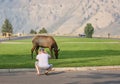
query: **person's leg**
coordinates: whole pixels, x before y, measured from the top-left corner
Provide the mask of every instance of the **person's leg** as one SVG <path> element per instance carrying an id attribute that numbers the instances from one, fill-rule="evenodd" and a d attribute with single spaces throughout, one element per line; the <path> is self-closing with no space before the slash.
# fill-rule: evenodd
<path id="1" fill-rule="evenodd" d="M 50 66 L 50 67 L 46 70 L 51 71 L 53 66 L 51 63 Z"/>
<path id="2" fill-rule="evenodd" d="M 48 75 L 48 72 L 52 70 L 53 65 L 51 63 L 49 67 L 45 72 L 45 75 Z"/>
<path id="3" fill-rule="evenodd" d="M 37 62 L 35 62 L 35 66 L 37 73 L 37 75 L 40 75 L 40 69 Z"/>

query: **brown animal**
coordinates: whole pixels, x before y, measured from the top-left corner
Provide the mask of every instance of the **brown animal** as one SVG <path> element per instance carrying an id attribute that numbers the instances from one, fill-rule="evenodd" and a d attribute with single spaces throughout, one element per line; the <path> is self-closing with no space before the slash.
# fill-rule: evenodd
<path id="1" fill-rule="evenodd" d="M 51 53 L 52 58 L 53 56 L 53 52 L 54 50 L 55 58 L 58 59 L 58 52 L 59 50 L 56 42 L 52 36 L 48 36 L 39 35 L 35 36 L 32 40 L 33 48 L 32 46 L 31 52 L 31 56 L 33 60 L 33 53 L 35 49 L 37 55 L 38 53 L 39 46 L 40 47 L 45 48 L 49 48 L 49 49 Z"/>

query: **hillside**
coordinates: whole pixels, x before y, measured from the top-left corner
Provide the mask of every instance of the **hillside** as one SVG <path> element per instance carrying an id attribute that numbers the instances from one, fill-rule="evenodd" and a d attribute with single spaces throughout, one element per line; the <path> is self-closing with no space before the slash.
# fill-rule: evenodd
<path id="1" fill-rule="evenodd" d="M 48 31 L 49 33 L 61 35 L 65 35 L 69 34 L 74 35 L 83 34 L 84 32 L 84 28 L 87 23 L 92 23 L 95 29 L 95 31 L 94 35 L 100 35 L 98 36 L 106 35 L 109 33 L 112 35 L 120 35 L 120 11 L 120 0 L 0 0 L 0 27 L 1 27 L 6 17 L 7 18 L 8 18 L 12 24 L 14 28 L 14 33 L 29 33 L 31 29 L 38 31 L 43 27 L 45 27 Z"/>

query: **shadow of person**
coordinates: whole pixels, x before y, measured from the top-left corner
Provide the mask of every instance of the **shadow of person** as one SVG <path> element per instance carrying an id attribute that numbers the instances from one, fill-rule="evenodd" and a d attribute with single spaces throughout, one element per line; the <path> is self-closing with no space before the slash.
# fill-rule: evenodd
<path id="1" fill-rule="evenodd" d="M 61 74 L 66 72 L 63 71 L 59 71 L 61 72 L 56 71 L 58 72 L 49 72 L 48 75 L 56 75 Z"/>

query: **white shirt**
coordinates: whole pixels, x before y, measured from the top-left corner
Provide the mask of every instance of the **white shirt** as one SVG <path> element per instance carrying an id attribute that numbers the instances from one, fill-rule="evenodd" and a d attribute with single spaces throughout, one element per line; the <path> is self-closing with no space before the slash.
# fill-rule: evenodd
<path id="1" fill-rule="evenodd" d="M 50 55 L 46 53 L 40 53 L 42 54 L 38 54 L 36 57 L 37 60 L 38 58 L 38 66 L 43 67 L 49 67 L 50 66 L 48 62 L 48 60 L 50 57 Z"/>

